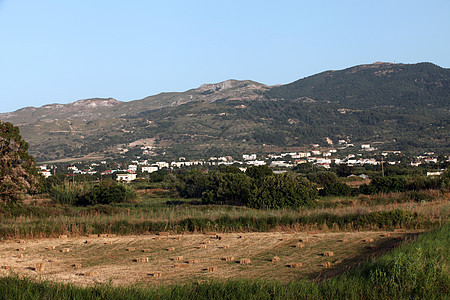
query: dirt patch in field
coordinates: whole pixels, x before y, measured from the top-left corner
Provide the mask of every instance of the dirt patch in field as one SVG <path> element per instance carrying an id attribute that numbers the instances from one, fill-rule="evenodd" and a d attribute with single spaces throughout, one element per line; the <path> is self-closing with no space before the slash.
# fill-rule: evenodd
<path id="1" fill-rule="evenodd" d="M 301 278 L 323 278 L 336 275 L 373 255 L 378 255 L 399 244 L 414 232 L 384 232 L 342 232 L 338 233 L 302 232 L 249 233 L 209 234 L 119 236 L 86 237 L 30 240 L 8 240 L 0 243 L 0 268 L 0 276 L 4 276 L 12 272 L 22 275 L 47 279 L 59 282 L 69 282 L 82 285 L 110 282 L 117 285 L 138 284 L 161 285 L 203 280 L 213 278 L 255 278 L 281 280 L 285 282 Z"/>

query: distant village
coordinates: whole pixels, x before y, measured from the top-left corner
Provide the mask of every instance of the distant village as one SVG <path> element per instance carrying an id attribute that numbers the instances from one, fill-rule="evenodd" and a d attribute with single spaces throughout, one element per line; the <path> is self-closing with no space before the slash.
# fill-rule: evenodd
<path id="1" fill-rule="evenodd" d="M 166 169 L 167 170 L 201 167 L 207 168 L 212 166 L 229 165 L 237 166 L 244 173 L 248 167 L 266 165 L 274 169 L 274 173 L 283 173 L 299 165 L 307 163 L 327 169 L 333 164 L 339 165 L 344 164 L 349 166 L 382 165 L 392 165 L 401 164 L 402 151 L 386 151 L 380 152 L 369 144 L 361 144 L 358 148 L 344 140 L 339 140 L 339 147 L 333 149 L 319 150 L 319 145 L 312 145 L 311 150 L 300 152 L 290 152 L 264 155 L 250 154 L 244 154 L 238 158 L 230 156 L 212 157 L 206 159 L 188 160 L 184 157 L 179 157 L 177 161 L 151 161 L 138 156 L 128 164 L 117 163 L 105 160 L 96 162 L 86 163 L 78 162 L 66 167 L 67 169 L 57 171 L 73 176 L 78 174 L 85 175 L 114 176 L 119 181 L 130 182 L 138 178 L 140 174 L 151 173 Z M 409 157 L 409 165 L 417 167 L 423 164 L 438 164 L 438 156 L 433 152 L 428 152 L 418 156 Z M 40 173 L 47 178 L 56 173 L 57 166 L 47 164 L 39 165 Z M 437 176 L 441 174 L 442 170 L 427 171 L 427 176 Z M 142 156 L 148 154 L 148 147 L 143 147 Z M 445 156 L 446 161 L 450 159 Z"/>

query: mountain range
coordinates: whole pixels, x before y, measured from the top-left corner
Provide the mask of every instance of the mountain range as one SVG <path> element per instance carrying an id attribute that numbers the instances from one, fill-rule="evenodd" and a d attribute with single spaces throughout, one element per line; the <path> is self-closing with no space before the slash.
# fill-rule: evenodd
<path id="1" fill-rule="evenodd" d="M 40 107 L 25 107 L 14 112 L 0 114 L 0 121 L 9 122 L 20 127 L 22 135 L 30 144 L 30 152 L 40 161 L 80 157 L 132 157 L 139 155 L 157 158 L 182 156 L 197 157 L 224 155 L 238 155 L 246 151 L 259 152 L 269 152 L 274 150 L 306 147 L 312 144 L 327 146 L 342 139 L 356 143 L 370 142 L 377 143 L 378 148 L 389 150 L 418 151 L 429 150 L 447 152 L 450 148 L 449 138 L 450 102 L 450 70 L 430 63 L 406 64 L 379 63 L 360 65 L 342 70 L 322 72 L 285 85 L 269 86 L 249 80 L 242 81 L 230 80 L 215 84 L 208 84 L 183 92 L 164 93 L 129 102 L 123 102 L 110 98 L 96 98 L 81 100 L 67 104 L 51 104 Z"/>

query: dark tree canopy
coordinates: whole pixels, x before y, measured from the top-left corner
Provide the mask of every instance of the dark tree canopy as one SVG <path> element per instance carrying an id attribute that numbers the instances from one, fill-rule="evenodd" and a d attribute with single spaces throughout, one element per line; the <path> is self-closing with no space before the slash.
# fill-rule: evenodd
<path id="1" fill-rule="evenodd" d="M 17 201 L 21 199 L 25 193 L 36 191 L 40 177 L 35 166 L 35 161 L 33 157 L 28 154 L 28 145 L 21 137 L 19 128 L 8 122 L 4 123 L 0 122 L 0 201 L 8 203 Z"/>

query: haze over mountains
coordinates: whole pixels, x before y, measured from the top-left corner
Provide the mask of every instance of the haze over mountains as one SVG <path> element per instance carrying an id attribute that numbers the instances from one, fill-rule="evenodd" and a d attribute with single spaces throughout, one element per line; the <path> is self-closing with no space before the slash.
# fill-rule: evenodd
<path id="1" fill-rule="evenodd" d="M 142 153 L 142 147 L 146 145 L 150 156 L 199 156 L 230 154 L 237 154 L 247 151 L 270 151 L 276 147 L 301 147 L 316 143 L 326 146 L 330 138 L 335 144 L 339 138 L 356 142 L 377 142 L 380 148 L 404 150 L 440 149 L 446 151 L 450 148 L 449 138 L 450 102 L 450 70 L 428 63 L 408 64 L 375 63 L 368 65 L 361 65 L 338 71 L 327 71 L 285 85 L 269 86 L 252 81 L 229 80 L 215 84 L 205 84 L 198 88 L 178 93 L 164 93 L 129 102 L 98 98 L 81 100 L 68 104 L 50 104 L 38 108 L 28 107 L 9 113 L 0 114 L 0 120 L 10 122 L 20 127 L 22 135 L 31 144 L 30 151 L 39 161 L 98 154 L 103 156 L 132 155 Z"/>

